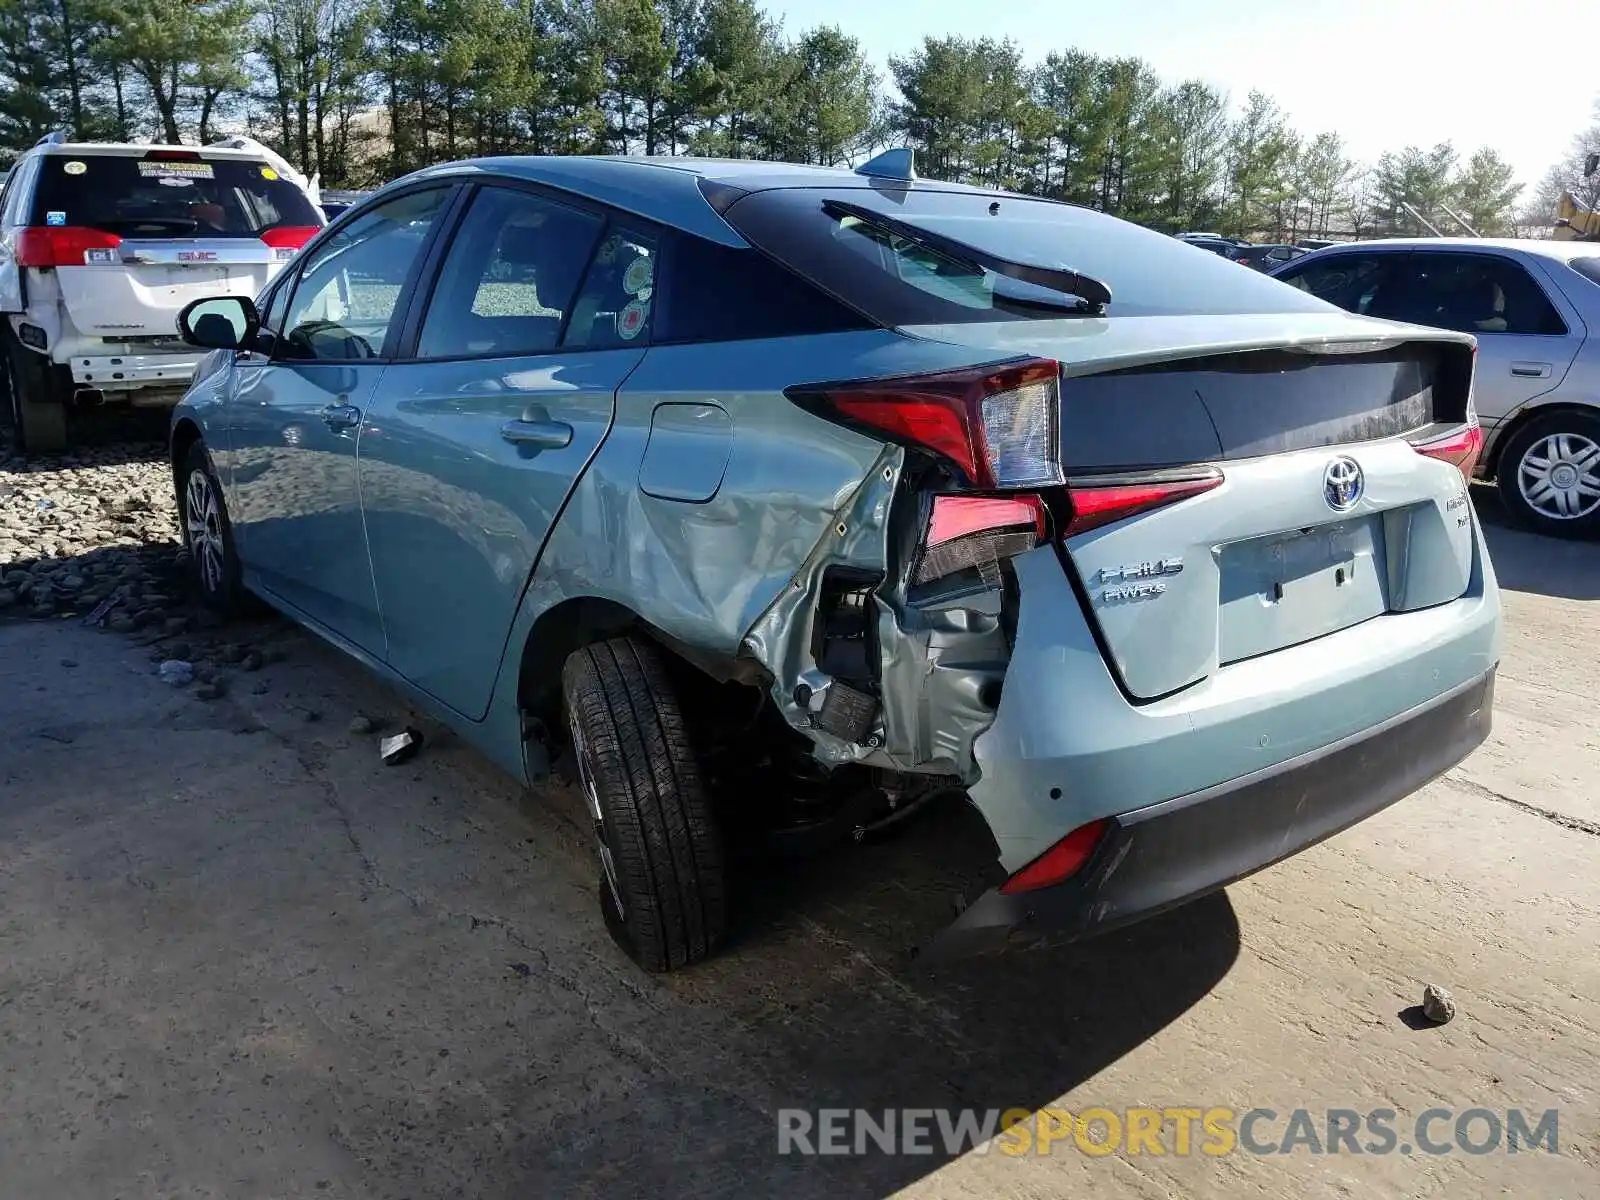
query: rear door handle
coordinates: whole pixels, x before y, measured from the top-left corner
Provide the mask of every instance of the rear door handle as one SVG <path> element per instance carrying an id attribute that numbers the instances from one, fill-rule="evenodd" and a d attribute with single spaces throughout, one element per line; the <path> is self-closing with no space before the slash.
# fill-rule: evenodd
<path id="1" fill-rule="evenodd" d="M 559 449 L 570 445 L 574 432 L 572 426 L 564 422 L 546 419 L 540 420 L 519 419 L 505 422 L 501 427 L 501 437 L 512 444 L 543 449 Z"/>
<path id="2" fill-rule="evenodd" d="M 1516 377 L 1535 378 L 1545 378 L 1550 376 L 1552 369 L 1551 364 L 1531 361 L 1513 361 L 1510 366 L 1511 374 Z"/>
<path id="3" fill-rule="evenodd" d="M 361 409 L 347 404 L 334 404 L 326 407 L 320 413 L 321 418 L 331 429 L 345 429 L 354 427 L 361 422 Z"/>

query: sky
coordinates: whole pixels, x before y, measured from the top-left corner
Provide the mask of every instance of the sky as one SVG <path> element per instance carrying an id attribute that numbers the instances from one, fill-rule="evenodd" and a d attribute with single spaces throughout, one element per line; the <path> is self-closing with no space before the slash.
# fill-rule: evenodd
<path id="1" fill-rule="evenodd" d="M 1237 106 L 1253 88 L 1277 99 L 1300 134 L 1337 131 L 1352 156 L 1368 163 L 1385 151 L 1451 140 L 1464 157 L 1481 145 L 1491 146 L 1516 168 L 1519 180 L 1533 186 L 1588 124 L 1600 89 L 1600 10 L 1585 0 L 1517 0 L 1491 5 L 1481 0 L 1110 0 L 766 0 L 765 6 L 791 37 L 817 25 L 834 24 L 853 35 L 887 78 L 887 58 L 914 50 L 925 35 L 1012 38 L 1031 63 L 1051 50 L 1076 47 L 1104 55 L 1141 56 L 1167 81 L 1198 77 L 1225 90 Z"/>

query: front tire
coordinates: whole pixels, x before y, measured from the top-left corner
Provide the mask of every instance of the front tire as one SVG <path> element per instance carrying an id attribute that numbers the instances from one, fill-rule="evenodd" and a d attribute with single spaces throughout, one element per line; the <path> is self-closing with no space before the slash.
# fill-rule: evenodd
<path id="1" fill-rule="evenodd" d="M 54 365 L 42 356 L 21 346 L 13 334 L 7 329 L 3 349 L 7 407 L 16 447 L 22 453 L 49 453 L 64 451 L 68 444 L 67 411 L 53 374 Z"/>
<path id="2" fill-rule="evenodd" d="M 186 451 L 182 464 L 179 490 L 184 541 L 188 550 L 191 573 L 203 603 L 216 612 L 229 616 L 239 608 L 243 595 L 239 562 L 221 487 L 204 444 L 196 440 Z"/>
<path id="3" fill-rule="evenodd" d="M 1497 483 L 1508 512 L 1521 524 L 1540 533 L 1566 538 L 1594 538 L 1600 535 L 1600 413 L 1563 410 L 1534 420 L 1512 435 L 1498 463 Z"/>
<path id="4" fill-rule="evenodd" d="M 574 651 L 563 668 L 563 691 L 579 781 L 594 827 L 601 864 L 601 899 L 607 927 L 624 951 L 647 971 L 664 972 L 700 962 L 715 950 L 727 930 L 727 883 L 720 836 L 674 690 L 658 651 L 637 637 L 618 637 Z"/>

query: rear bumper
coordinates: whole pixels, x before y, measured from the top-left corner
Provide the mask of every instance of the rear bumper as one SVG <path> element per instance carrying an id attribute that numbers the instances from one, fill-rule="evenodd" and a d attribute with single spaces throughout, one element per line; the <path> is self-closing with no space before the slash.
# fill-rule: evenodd
<path id="1" fill-rule="evenodd" d="M 1389 806 L 1454 766 L 1487 738 L 1491 727 L 1495 671 L 1490 671 L 1364 732 L 1228 782 L 1115 816 L 1085 869 L 1062 885 L 1012 896 L 988 890 L 923 950 L 926 958 L 956 956 L 1047 935 L 1072 938 L 1112 928 L 1195 899 L 1305 849 Z"/>
<path id="2" fill-rule="evenodd" d="M 175 354 L 135 354 L 100 356 L 73 356 L 68 361 L 74 382 L 80 386 L 106 392 L 111 392 L 150 388 L 176 389 L 180 393 L 192 380 L 195 369 L 205 352 L 197 350 L 192 353 Z"/>

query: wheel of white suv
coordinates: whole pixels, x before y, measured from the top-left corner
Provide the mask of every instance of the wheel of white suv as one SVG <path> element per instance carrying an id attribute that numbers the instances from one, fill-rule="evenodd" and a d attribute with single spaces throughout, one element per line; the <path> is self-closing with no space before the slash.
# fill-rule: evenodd
<path id="1" fill-rule="evenodd" d="M 53 365 L 39 354 L 22 347 L 8 328 L 0 345 L 0 355 L 3 359 L 7 412 L 17 450 L 28 453 L 55 452 L 65 449 L 67 444 L 67 412 L 52 375 Z"/>
<path id="2" fill-rule="evenodd" d="M 230 613 L 238 607 L 243 596 L 238 559 L 222 491 L 204 444 L 196 440 L 187 450 L 180 470 L 179 487 L 182 529 L 194 580 L 202 601 L 217 612 Z"/>
<path id="3" fill-rule="evenodd" d="M 1600 413 L 1565 409 L 1530 422 L 1512 436 L 1498 462 L 1497 481 L 1505 506 L 1515 519 L 1538 532 L 1566 538 L 1591 538 L 1600 536 Z"/>
<path id="4" fill-rule="evenodd" d="M 601 901 L 607 927 L 622 949 L 647 971 L 664 972 L 696 963 L 711 954 L 724 936 L 727 917 L 727 890 L 721 840 L 675 693 L 656 649 L 636 637 L 618 637 L 576 650 L 565 662 L 562 683 L 578 778 L 593 826 L 601 869 Z"/>

